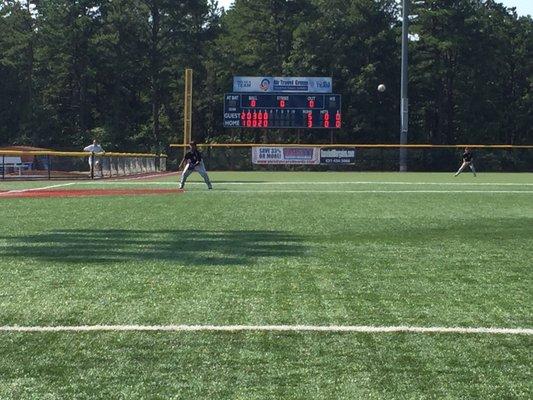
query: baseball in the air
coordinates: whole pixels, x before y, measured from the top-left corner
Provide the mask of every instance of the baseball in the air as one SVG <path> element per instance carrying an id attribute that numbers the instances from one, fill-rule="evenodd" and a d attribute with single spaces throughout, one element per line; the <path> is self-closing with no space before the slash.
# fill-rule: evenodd
<path id="1" fill-rule="evenodd" d="M 379 84 L 377 88 L 379 92 L 384 92 L 386 90 L 386 86 L 383 84 Z"/>

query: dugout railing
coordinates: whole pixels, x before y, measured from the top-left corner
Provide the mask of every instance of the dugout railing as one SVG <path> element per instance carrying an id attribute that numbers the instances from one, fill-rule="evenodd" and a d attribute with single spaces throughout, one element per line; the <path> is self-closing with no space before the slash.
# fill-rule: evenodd
<path id="1" fill-rule="evenodd" d="M 471 148 L 474 153 L 476 167 L 481 171 L 489 172 L 533 172 L 533 145 L 509 145 L 497 144 L 491 145 L 469 144 L 447 145 L 413 144 L 408 145 L 388 144 L 347 144 L 343 143 L 329 144 L 271 143 L 260 144 L 256 143 L 206 143 L 198 145 L 203 153 L 207 168 L 211 170 L 302 170 L 325 171 L 329 170 L 348 171 L 399 171 L 399 149 L 403 147 L 407 149 L 408 165 L 408 171 L 423 171 L 442 172 L 457 169 L 461 161 L 461 155 L 465 147 Z M 297 148 L 334 149 L 355 149 L 355 159 L 353 163 L 324 164 L 319 162 L 315 164 L 254 164 L 252 158 L 253 149 L 262 147 Z M 183 155 L 183 144 L 172 144 L 173 154 L 178 163 Z"/>
<path id="2" fill-rule="evenodd" d="M 4 180 L 15 179 L 23 180 L 30 179 L 90 179 L 113 178 L 154 173 L 165 172 L 167 167 L 167 156 L 163 154 L 107 152 L 103 153 L 43 151 L 0 150 L 0 179 Z"/>

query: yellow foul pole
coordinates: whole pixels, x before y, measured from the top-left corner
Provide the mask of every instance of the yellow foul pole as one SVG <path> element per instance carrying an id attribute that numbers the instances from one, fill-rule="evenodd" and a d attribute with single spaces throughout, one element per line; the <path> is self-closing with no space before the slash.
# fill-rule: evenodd
<path id="1" fill-rule="evenodd" d="M 191 136 L 192 128 L 192 107 L 193 73 L 193 69 L 185 69 L 185 87 L 184 110 L 184 145 L 186 145 L 192 140 Z M 186 152 L 186 146 L 185 149 Z"/>

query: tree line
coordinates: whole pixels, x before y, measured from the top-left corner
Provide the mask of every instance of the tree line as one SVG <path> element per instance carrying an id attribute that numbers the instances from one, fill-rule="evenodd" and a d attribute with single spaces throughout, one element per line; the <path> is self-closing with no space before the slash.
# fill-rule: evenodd
<path id="1" fill-rule="evenodd" d="M 59 149 L 79 148 L 96 136 L 107 149 L 130 151 L 165 151 L 169 143 L 182 142 L 184 73 L 185 67 L 194 69 L 193 138 L 203 141 L 246 141 L 321 142 L 330 140 L 329 133 L 319 130 L 268 130 L 252 131 L 222 128 L 223 93 L 231 91 L 233 75 L 264 76 L 332 76 L 335 92 L 343 95 L 343 128 L 333 134 L 336 142 L 397 143 L 399 139 L 400 13 L 398 2 L 394 0 L 238 0 L 225 11 L 213 0 L 2 0 L 0 4 L 0 145 L 29 145 Z M 409 77 L 410 118 L 409 142 L 441 144 L 470 143 L 531 144 L 533 137 L 533 103 L 531 90 L 533 83 L 533 22 L 531 17 L 518 17 L 515 11 L 493 0 L 413 0 L 411 6 Z M 375 90 L 381 82 L 388 88 L 382 93 Z"/>

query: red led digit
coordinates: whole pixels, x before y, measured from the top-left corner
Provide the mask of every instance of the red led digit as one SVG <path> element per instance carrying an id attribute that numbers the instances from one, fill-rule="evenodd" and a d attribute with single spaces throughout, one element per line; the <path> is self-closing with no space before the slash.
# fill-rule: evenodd
<path id="1" fill-rule="evenodd" d="M 247 120 L 251 120 L 252 116 L 252 115 L 250 111 L 248 111 L 246 115 Z"/>
<path id="2" fill-rule="evenodd" d="M 329 113 L 330 112 L 326 112 L 324 115 L 323 119 L 325 120 L 323 121 L 329 121 L 330 118 Z"/>
<path id="3" fill-rule="evenodd" d="M 339 111 L 338 110 L 335 116 L 336 121 L 340 121 L 341 119 L 341 115 Z"/>
<path id="4" fill-rule="evenodd" d="M 324 127 L 328 128 L 330 125 L 329 120 L 324 120 Z"/>
<path id="5" fill-rule="evenodd" d="M 257 121 L 257 127 L 262 127 L 263 123 L 263 122 L 261 119 Z"/>
<path id="6" fill-rule="evenodd" d="M 241 114 L 241 119 L 244 120 L 246 119 L 246 113 L 243 111 Z"/>
<path id="7" fill-rule="evenodd" d="M 310 108 L 314 108 L 315 106 L 315 101 L 313 100 L 308 100 L 308 107 Z"/>
<path id="8" fill-rule="evenodd" d="M 257 127 L 257 121 L 255 118 L 252 122 L 252 126 L 255 127 Z"/>
<path id="9" fill-rule="evenodd" d="M 263 126 L 266 127 L 268 127 L 269 121 L 268 123 L 268 119 L 265 119 L 263 122 Z"/>
<path id="10" fill-rule="evenodd" d="M 257 114 L 257 117 L 259 121 L 260 119 L 260 122 L 263 118 L 263 113 L 259 111 Z"/>
<path id="11" fill-rule="evenodd" d="M 338 119 L 335 123 L 336 128 L 340 128 L 341 126 L 341 121 L 339 120 Z"/>
<path id="12" fill-rule="evenodd" d="M 256 101 L 257 100 L 253 99 L 251 100 L 250 101 L 250 106 L 252 107 L 256 107 Z"/>
<path id="13" fill-rule="evenodd" d="M 285 106 L 285 100 L 279 100 L 279 106 L 280 108 L 284 108 Z"/>
<path id="14" fill-rule="evenodd" d="M 268 113 L 265 111 L 263 114 L 263 118 L 264 120 L 268 120 Z"/>
<path id="15" fill-rule="evenodd" d="M 252 119 L 255 120 L 257 120 L 257 114 L 255 110 L 252 115 Z"/>
<path id="16" fill-rule="evenodd" d="M 246 126 L 249 127 L 251 127 L 252 122 L 250 121 L 252 120 L 247 120 L 246 122 Z"/>

